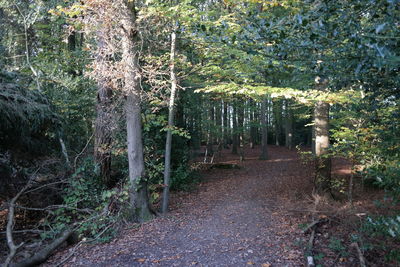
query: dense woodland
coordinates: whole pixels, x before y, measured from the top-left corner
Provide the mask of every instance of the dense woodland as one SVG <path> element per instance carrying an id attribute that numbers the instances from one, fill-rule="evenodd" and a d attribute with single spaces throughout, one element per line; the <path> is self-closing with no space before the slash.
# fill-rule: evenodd
<path id="1" fill-rule="evenodd" d="M 371 188 L 383 192 L 380 200 L 381 214 L 363 214 L 358 223 L 361 234 L 352 237 L 361 254 L 373 249 L 392 251 L 384 254 L 387 265 L 400 260 L 400 249 L 395 245 L 400 236 L 400 214 L 397 206 L 400 194 L 400 2 L 396 0 L 243 0 L 184 0 L 180 1 L 78 0 L 0 0 L 0 188 L 2 257 L 6 267 L 17 261 L 24 266 L 44 261 L 53 249 L 68 239 L 107 241 L 116 235 L 120 225 L 145 222 L 168 212 L 170 191 L 187 190 L 196 185 L 199 169 L 212 166 L 222 150 L 229 150 L 241 161 L 246 161 L 246 148 L 252 148 L 267 165 L 272 145 L 298 151 L 303 162 L 314 165 L 310 178 L 314 183 L 307 194 L 322 196 L 332 202 L 341 201 L 351 206 L 355 200 L 354 188 Z M 339 158 L 351 165 L 349 178 L 343 181 L 331 174 L 331 161 Z M 41 242 L 40 252 L 24 259 L 21 254 L 31 242 Z M 373 236 L 386 242 L 362 246 L 362 235 Z"/>

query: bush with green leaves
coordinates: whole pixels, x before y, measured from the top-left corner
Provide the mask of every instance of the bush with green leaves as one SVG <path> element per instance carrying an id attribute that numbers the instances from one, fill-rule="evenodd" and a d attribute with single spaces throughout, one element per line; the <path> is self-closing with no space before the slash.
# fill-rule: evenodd
<path id="1" fill-rule="evenodd" d="M 63 231 L 69 228 L 74 228 L 79 237 L 101 241 L 107 241 L 114 235 L 116 227 L 113 227 L 125 213 L 125 209 L 129 204 L 128 199 L 129 197 L 127 184 L 123 184 L 110 190 L 106 190 L 100 179 L 96 174 L 95 167 L 92 158 L 87 158 L 71 177 L 69 185 L 64 189 L 63 196 L 63 202 L 57 210 L 55 210 L 51 217 L 46 220 L 45 227 L 46 231 L 42 234 L 42 238 L 53 238 Z"/>

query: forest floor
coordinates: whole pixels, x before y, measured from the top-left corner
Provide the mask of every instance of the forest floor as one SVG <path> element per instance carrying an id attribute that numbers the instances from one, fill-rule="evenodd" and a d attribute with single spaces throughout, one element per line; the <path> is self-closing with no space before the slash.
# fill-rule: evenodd
<path id="1" fill-rule="evenodd" d="M 237 155 L 232 155 L 228 149 L 216 156 L 214 161 L 237 164 L 241 169 L 210 169 L 201 171 L 201 180 L 191 192 L 176 192 L 171 195 L 171 210 L 167 216 L 160 216 L 138 227 L 124 230 L 110 243 L 84 245 L 75 250 L 73 246 L 65 248 L 52 257 L 45 265 L 54 266 L 74 251 L 73 255 L 63 262 L 63 266 L 263 266 L 305 266 L 304 245 L 308 242 L 309 236 L 303 234 L 299 224 L 311 222 L 310 216 L 307 212 L 308 204 L 314 202 L 311 198 L 310 189 L 312 185 L 312 166 L 303 165 L 296 151 L 290 151 L 283 147 L 269 146 L 269 160 L 258 160 L 260 149 L 245 149 L 245 161 L 240 162 Z M 356 256 L 343 259 L 333 254 L 330 259 L 326 258 L 327 266 L 358 266 Z M 350 167 L 344 163 L 337 163 L 335 171 L 348 173 Z M 329 251 L 324 254 L 329 256 Z"/>

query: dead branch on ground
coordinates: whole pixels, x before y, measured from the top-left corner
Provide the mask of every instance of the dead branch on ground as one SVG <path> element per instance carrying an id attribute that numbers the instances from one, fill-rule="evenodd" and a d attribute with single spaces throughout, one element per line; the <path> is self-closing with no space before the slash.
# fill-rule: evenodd
<path id="1" fill-rule="evenodd" d="M 14 217 L 16 202 L 25 190 L 29 188 L 31 184 L 32 179 L 31 178 L 28 182 L 18 193 L 10 202 L 9 206 L 7 219 L 6 234 L 7 244 L 9 248 L 10 251 L 8 255 L 4 264 L 4 266 L 8 267 L 10 263 L 14 257 L 17 251 L 23 244 L 15 245 L 13 238 Z"/>
<path id="2" fill-rule="evenodd" d="M 360 248 L 357 242 L 355 242 L 350 245 L 350 246 L 355 248 L 358 254 L 359 258 L 360 266 L 362 267 L 366 267 L 367 265 L 366 266 L 366 261 Z"/>

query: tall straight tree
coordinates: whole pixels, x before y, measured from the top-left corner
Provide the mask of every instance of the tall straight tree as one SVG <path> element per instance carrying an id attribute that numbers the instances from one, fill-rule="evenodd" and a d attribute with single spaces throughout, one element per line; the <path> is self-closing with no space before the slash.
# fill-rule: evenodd
<path id="1" fill-rule="evenodd" d="M 99 77 L 97 84 L 98 87 L 97 92 L 96 115 L 94 134 L 94 156 L 96 164 L 99 166 L 100 172 L 100 176 L 104 184 L 109 187 L 112 186 L 111 179 L 111 156 L 112 136 L 113 120 L 111 112 L 112 110 L 112 89 L 109 84 L 107 77 Z M 96 57 L 96 63 L 100 69 L 101 68 L 107 68 L 106 60 L 107 60 L 105 53 L 99 53 Z M 104 39 L 103 34 L 100 30 L 98 33 L 98 45 L 100 51 L 104 51 Z M 104 69 L 101 72 L 107 71 Z"/>
<path id="2" fill-rule="evenodd" d="M 265 160 L 269 159 L 268 158 L 267 141 L 268 143 L 268 126 L 267 113 L 268 99 L 266 96 L 265 99 L 262 100 L 261 107 L 261 115 L 260 113 L 261 121 L 261 125 L 262 133 L 261 131 L 262 136 L 261 141 L 261 152 L 260 159 Z"/>
<path id="3" fill-rule="evenodd" d="M 255 103 L 253 99 L 250 99 L 249 102 L 249 113 L 250 131 L 250 147 L 253 149 L 257 141 L 257 130 L 255 124 Z"/>
<path id="4" fill-rule="evenodd" d="M 314 140 L 315 147 L 316 165 L 316 192 L 321 193 L 330 192 L 331 174 L 331 159 L 328 154 L 329 144 L 329 103 L 322 101 L 316 101 L 314 108 L 314 126 L 315 142 Z M 317 77 L 316 80 L 316 86 L 318 90 L 325 91 L 327 88 L 328 80 L 323 78 Z"/>
<path id="5" fill-rule="evenodd" d="M 292 149 L 293 141 L 293 112 L 291 106 L 291 104 L 289 100 L 286 100 L 285 103 L 285 146 L 289 149 L 291 150 Z"/>
<path id="6" fill-rule="evenodd" d="M 121 6 L 122 10 L 120 10 L 122 33 L 121 39 L 123 64 L 124 66 L 124 81 L 123 90 L 126 95 L 126 104 L 125 108 L 126 112 L 128 154 L 130 189 L 130 197 L 133 219 L 140 222 L 150 219 L 152 216 L 149 205 L 147 185 L 145 178 L 145 172 L 143 152 L 142 127 L 141 116 L 141 95 L 139 61 L 139 35 L 136 23 L 135 1 L 131 0 L 124 0 Z"/>
<path id="7" fill-rule="evenodd" d="M 233 154 L 237 154 L 238 152 L 238 130 L 237 111 L 237 105 L 235 101 L 233 102 L 232 119 L 232 127 L 233 125 L 232 132 L 232 152 Z"/>
<path id="8" fill-rule="evenodd" d="M 167 136 L 166 140 L 165 155 L 164 178 L 163 198 L 162 207 L 162 213 L 166 213 L 168 211 L 169 197 L 170 175 L 171 169 L 170 165 L 171 161 L 171 155 L 172 133 L 172 129 L 174 126 L 174 114 L 175 96 L 177 88 L 177 80 L 175 70 L 175 64 L 176 42 L 176 30 L 174 25 L 171 35 L 171 40 L 170 63 L 170 76 L 171 88 L 169 104 Z"/>
<path id="9" fill-rule="evenodd" d="M 275 143 L 278 147 L 280 144 L 281 127 L 282 119 L 282 100 L 278 99 L 278 100 L 273 101 L 273 107 L 274 119 L 275 137 Z"/>
<path id="10" fill-rule="evenodd" d="M 238 125 L 239 135 L 238 133 L 239 141 L 239 149 L 240 161 L 243 161 L 244 159 L 244 141 L 245 143 L 244 136 L 244 130 L 245 126 L 244 117 L 245 103 L 244 100 L 242 104 L 241 102 L 238 109 Z"/>
<path id="11" fill-rule="evenodd" d="M 223 147 L 226 148 L 228 147 L 229 126 L 228 123 L 228 104 L 226 100 L 224 100 L 223 103 Z"/>

